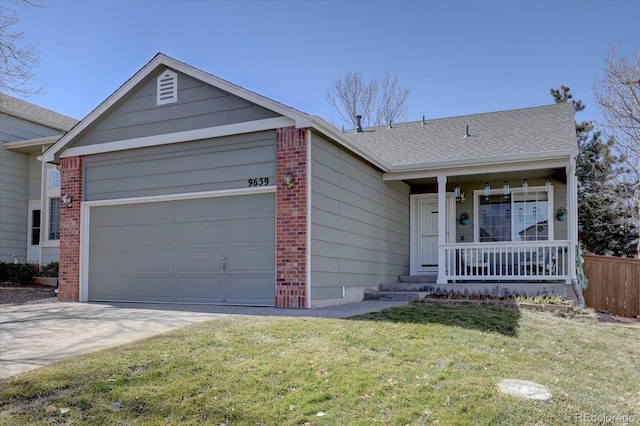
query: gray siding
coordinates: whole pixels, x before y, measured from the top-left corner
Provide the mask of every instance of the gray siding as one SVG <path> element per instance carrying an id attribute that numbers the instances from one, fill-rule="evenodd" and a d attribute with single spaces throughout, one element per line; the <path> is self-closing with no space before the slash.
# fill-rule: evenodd
<path id="1" fill-rule="evenodd" d="M 84 196 L 86 201 L 168 194 L 242 188 L 248 187 L 248 178 L 267 177 L 275 184 L 275 130 L 255 133 L 206 140 L 196 141 L 87 156 L 84 161 Z"/>
<path id="2" fill-rule="evenodd" d="M 280 116 L 271 111 L 229 94 L 186 75 L 178 73 L 178 102 L 157 106 L 156 101 L 156 78 L 163 70 L 153 74 L 136 90 L 131 93 L 117 105 L 101 120 L 75 143 L 74 146 L 83 146 L 101 143 L 190 130 L 276 117 Z"/>
<path id="3" fill-rule="evenodd" d="M 27 189 L 28 185 L 29 155 L 8 151 L 0 147 L 0 261 L 10 262 L 14 253 L 22 263 L 26 260 L 27 225 L 28 209 Z"/>
<path id="4" fill-rule="evenodd" d="M 62 134 L 59 130 L 49 128 L 45 126 L 27 121 L 19 118 L 2 113 L 0 116 L 0 142 L 12 142 Z"/>
<path id="5" fill-rule="evenodd" d="M 409 260 L 409 186 L 401 182 L 383 182 L 382 173 L 317 134 L 312 135 L 311 187 L 312 195 L 311 220 L 311 299 L 341 298 L 342 286 L 348 287 L 375 286 L 383 282 L 396 280 L 399 275 L 408 274 Z"/>

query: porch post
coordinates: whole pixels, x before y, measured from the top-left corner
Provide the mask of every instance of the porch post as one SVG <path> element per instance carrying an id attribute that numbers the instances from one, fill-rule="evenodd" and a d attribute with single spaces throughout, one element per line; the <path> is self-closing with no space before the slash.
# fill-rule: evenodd
<path id="1" fill-rule="evenodd" d="M 568 234 L 570 243 L 568 256 L 569 266 L 570 283 L 575 280 L 577 280 L 576 265 L 576 251 L 575 247 L 578 243 L 578 216 L 577 189 L 576 166 L 576 159 L 575 155 L 570 155 L 569 165 L 566 169 L 567 179 L 567 217 L 569 221 L 568 226 Z"/>
<path id="2" fill-rule="evenodd" d="M 446 284 L 447 282 L 445 271 L 445 250 L 444 245 L 446 242 L 446 189 L 447 176 L 443 175 L 438 175 L 437 179 L 438 185 L 438 267 L 437 284 Z"/>

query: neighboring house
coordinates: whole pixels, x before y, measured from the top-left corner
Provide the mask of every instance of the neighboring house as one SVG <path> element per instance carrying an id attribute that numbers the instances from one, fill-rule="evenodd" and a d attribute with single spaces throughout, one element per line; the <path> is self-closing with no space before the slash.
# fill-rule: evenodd
<path id="1" fill-rule="evenodd" d="M 400 124 L 344 133 L 317 116 L 310 116 L 170 58 L 159 54 L 42 155 L 45 162 L 61 165 L 62 193 L 69 207 L 62 207 L 60 300 L 273 305 L 286 308 L 309 308 L 362 300 L 365 291 L 407 275 L 422 277 L 440 290 L 485 291 L 492 289 L 530 293 L 545 291 L 568 294 L 576 277 L 574 248 L 577 242 L 575 157 L 578 153 L 572 105 L 563 104 Z M 554 221 L 554 210 L 567 208 L 567 222 Z M 468 225 L 457 220 L 464 211 L 471 217 Z M 554 268 L 544 267 L 553 259 Z"/>
<path id="2" fill-rule="evenodd" d="M 39 162 L 38 158 L 45 150 L 76 124 L 77 120 L 4 94 L 0 94 L 0 261 L 43 264 L 58 260 L 60 227 L 60 174 L 57 165 Z"/>

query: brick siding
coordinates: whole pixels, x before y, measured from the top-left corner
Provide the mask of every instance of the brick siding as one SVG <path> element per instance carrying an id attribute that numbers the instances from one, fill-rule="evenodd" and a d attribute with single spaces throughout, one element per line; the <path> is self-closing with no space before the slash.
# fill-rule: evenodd
<path id="1" fill-rule="evenodd" d="M 60 167 L 61 177 L 61 195 L 69 194 L 73 199 L 72 207 L 68 208 L 63 204 L 61 205 L 60 226 L 60 255 L 58 300 L 63 301 L 79 301 L 80 219 L 80 205 L 82 198 L 82 157 L 68 157 L 61 159 Z"/>
<path id="2" fill-rule="evenodd" d="M 307 308 L 306 280 L 307 268 L 307 166 L 307 141 L 306 130 L 289 127 L 277 129 L 277 150 L 276 173 L 277 182 L 276 203 L 276 287 L 275 306 L 279 308 Z M 295 178 L 293 188 L 288 188 L 284 181 L 285 173 L 291 173 Z"/>

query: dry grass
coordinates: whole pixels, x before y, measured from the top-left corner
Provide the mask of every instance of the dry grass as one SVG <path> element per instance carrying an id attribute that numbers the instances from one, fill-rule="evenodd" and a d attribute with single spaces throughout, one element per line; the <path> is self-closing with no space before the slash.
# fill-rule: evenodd
<path id="1" fill-rule="evenodd" d="M 521 311 L 515 306 L 490 303 L 463 303 L 459 304 L 415 304 L 349 320 L 236 317 L 199 324 L 138 343 L 52 365 L 0 382 L 0 424 L 239 424 L 257 425 L 484 424 L 574 424 L 581 413 L 601 415 L 633 415 L 640 422 L 640 329 L 598 323 L 591 319 L 563 318 L 549 313 Z M 547 386 L 554 396 L 549 402 L 533 401 L 500 394 L 496 385 L 505 378 L 531 380 Z"/>

